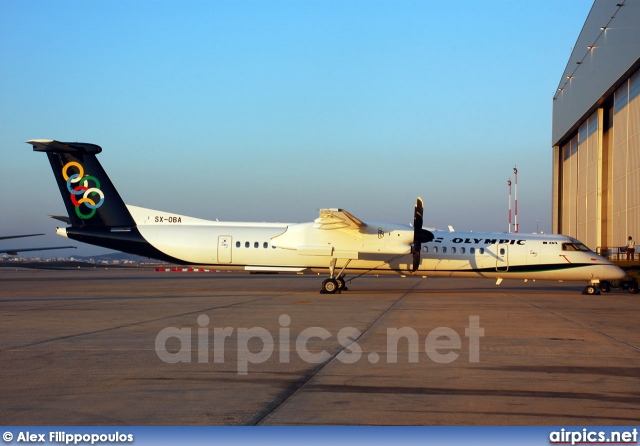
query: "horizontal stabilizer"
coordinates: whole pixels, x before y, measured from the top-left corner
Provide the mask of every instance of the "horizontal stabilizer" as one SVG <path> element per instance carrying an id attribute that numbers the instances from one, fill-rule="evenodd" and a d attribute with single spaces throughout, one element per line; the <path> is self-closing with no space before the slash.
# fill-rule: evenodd
<path id="1" fill-rule="evenodd" d="M 68 216 L 52 215 L 48 215 L 52 218 L 56 220 L 58 220 L 68 224 L 71 224 L 71 220 Z"/>
<path id="2" fill-rule="evenodd" d="M 75 143 L 61 142 L 53 140 L 39 139 L 41 140 L 30 140 L 26 142 L 32 145 L 34 151 L 45 152 L 65 153 L 84 154 L 99 154 L 103 149 L 98 145 L 87 143 Z"/>

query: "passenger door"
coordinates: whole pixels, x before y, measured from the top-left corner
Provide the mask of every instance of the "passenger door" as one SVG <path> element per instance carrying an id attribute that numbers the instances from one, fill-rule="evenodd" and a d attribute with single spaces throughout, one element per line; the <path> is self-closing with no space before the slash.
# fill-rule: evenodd
<path id="1" fill-rule="evenodd" d="M 509 266 L 508 262 L 509 252 L 509 245 L 504 243 L 496 244 L 496 271 L 508 271 Z"/>
<path id="2" fill-rule="evenodd" d="M 232 263 L 232 237 L 227 235 L 224 236 L 218 236 L 218 248 L 217 250 L 218 254 L 218 263 Z"/>

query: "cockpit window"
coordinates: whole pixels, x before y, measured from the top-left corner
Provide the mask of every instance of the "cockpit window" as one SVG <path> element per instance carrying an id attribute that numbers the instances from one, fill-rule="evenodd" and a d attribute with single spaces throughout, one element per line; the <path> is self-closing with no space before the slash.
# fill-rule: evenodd
<path id="1" fill-rule="evenodd" d="M 591 251 L 588 247 L 581 243 L 563 243 L 562 246 L 562 250 L 565 251 Z"/>

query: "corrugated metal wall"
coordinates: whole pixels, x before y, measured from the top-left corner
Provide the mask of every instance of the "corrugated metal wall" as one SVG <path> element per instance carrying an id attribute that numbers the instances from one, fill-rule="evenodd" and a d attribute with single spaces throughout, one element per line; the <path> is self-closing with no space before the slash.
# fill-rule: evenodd
<path id="1" fill-rule="evenodd" d="M 598 159 L 599 147 L 598 116 L 596 111 L 581 127 L 577 135 L 562 147 L 563 158 L 562 167 L 562 233 L 575 237 L 593 249 L 597 248 L 598 238 L 598 208 L 600 204 L 598 200 Z"/>
<path id="2" fill-rule="evenodd" d="M 612 248 L 624 246 L 629 235 L 640 241 L 640 25 L 640 1 L 595 0 L 572 52 L 553 99 L 553 124 L 552 129 L 553 161 L 552 214 L 554 231 L 578 238 L 591 248 Z"/>
<path id="3" fill-rule="evenodd" d="M 616 108 L 613 118 L 612 176 L 611 200 L 612 230 L 611 242 L 613 246 L 624 246 L 629 235 L 640 239 L 640 96 L 636 96 L 628 104 Z M 628 88 L 627 83 L 615 93 L 621 96 L 628 93 L 619 91 Z"/>
<path id="4" fill-rule="evenodd" d="M 599 142 L 597 128 L 597 112 L 584 124 L 579 133 L 580 135 L 589 134 L 585 141 L 579 142 L 578 155 L 579 170 L 578 175 L 579 184 L 578 189 L 577 219 L 578 227 L 577 238 L 589 246 L 597 246 L 597 218 L 598 214 L 597 209 L 598 204 L 597 193 L 598 169 L 598 149 Z"/>
<path id="5" fill-rule="evenodd" d="M 577 134 L 569 143 L 562 147 L 562 153 L 563 157 L 562 166 L 562 224 L 561 232 L 567 235 L 577 236 L 576 207 L 578 164 L 577 147 L 578 149 L 578 138 Z"/>
<path id="6" fill-rule="evenodd" d="M 559 232 L 579 239 L 592 249 L 624 246 L 629 235 L 640 240 L 640 72 L 637 72 L 615 92 L 610 109 L 600 109 L 581 124 L 576 135 L 560 148 L 559 155 L 560 221 Z M 604 124 L 604 115 L 608 121 Z"/>
<path id="7" fill-rule="evenodd" d="M 552 175 L 552 233 L 560 233 L 560 228 L 561 210 L 560 211 L 562 184 L 560 184 L 561 176 L 561 160 L 562 148 L 554 145 L 552 155 L 552 166 L 553 170 Z"/>

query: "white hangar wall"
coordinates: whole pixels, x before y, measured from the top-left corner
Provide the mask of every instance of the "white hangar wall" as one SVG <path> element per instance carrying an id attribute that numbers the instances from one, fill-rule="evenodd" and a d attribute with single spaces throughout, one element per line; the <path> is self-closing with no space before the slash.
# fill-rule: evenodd
<path id="1" fill-rule="evenodd" d="M 553 230 L 577 238 L 593 249 L 604 249 L 624 245 L 629 234 L 640 239 L 640 25 L 640 0 L 628 0 L 620 2 L 608 0 L 596 0 L 582 29 L 553 99 L 553 189 L 552 206 Z"/>

